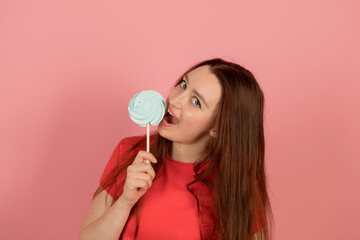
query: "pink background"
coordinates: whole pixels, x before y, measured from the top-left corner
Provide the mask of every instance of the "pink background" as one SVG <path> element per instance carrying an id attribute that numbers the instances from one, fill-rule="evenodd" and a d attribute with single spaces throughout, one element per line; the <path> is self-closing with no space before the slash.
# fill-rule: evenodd
<path id="1" fill-rule="evenodd" d="M 278 1 L 143 1 L 141 5 L 136 1 L 0 1 L 0 174 L 1 182 L 0 217 L 0 239 L 75 239 L 86 214 L 103 169 L 116 145 L 122 137 L 145 133 L 144 129 L 134 124 L 128 116 L 127 104 L 136 92 L 147 89 L 157 90 L 166 97 L 173 82 L 191 65 L 206 58 L 218 57 L 237 62 L 253 72 L 266 96 L 265 122 L 267 171 L 269 179 L 269 190 L 275 218 L 274 240 L 328 239 L 360 239 L 359 217 L 360 213 L 359 173 L 360 169 L 359 123 L 360 83 L 360 1 L 322 1 L 316 0 Z"/>

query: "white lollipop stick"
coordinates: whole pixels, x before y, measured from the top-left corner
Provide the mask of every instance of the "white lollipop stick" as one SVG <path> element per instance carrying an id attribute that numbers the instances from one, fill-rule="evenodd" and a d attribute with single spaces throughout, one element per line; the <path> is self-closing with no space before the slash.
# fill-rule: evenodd
<path id="1" fill-rule="evenodd" d="M 150 132 L 149 134 L 150 130 L 150 123 L 147 123 L 147 140 L 146 151 L 149 152 L 150 152 L 149 141 L 150 143 Z M 150 162 L 149 160 L 145 160 L 146 163 L 150 163 Z"/>

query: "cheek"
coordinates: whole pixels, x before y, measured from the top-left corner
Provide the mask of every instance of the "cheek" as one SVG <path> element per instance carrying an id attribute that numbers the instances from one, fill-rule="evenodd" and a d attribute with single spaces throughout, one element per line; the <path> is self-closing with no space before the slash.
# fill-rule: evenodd
<path id="1" fill-rule="evenodd" d="M 196 120 L 196 116 L 193 112 L 189 111 L 185 111 L 185 115 L 184 116 L 187 121 L 192 121 Z"/>
<path id="2" fill-rule="evenodd" d="M 184 120 L 188 123 L 192 124 L 192 126 L 194 126 L 203 125 L 206 120 L 206 116 L 203 115 L 198 113 L 195 111 L 187 110 L 184 116 Z"/>

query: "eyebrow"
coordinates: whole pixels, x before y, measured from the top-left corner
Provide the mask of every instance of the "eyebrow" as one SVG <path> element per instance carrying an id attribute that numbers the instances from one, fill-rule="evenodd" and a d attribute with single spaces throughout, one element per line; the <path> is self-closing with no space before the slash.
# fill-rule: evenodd
<path id="1" fill-rule="evenodd" d="M 203 96 L 198 92 L 196 90 L 192 90 L 192 92 L 194 92 L 205 104 L 208 109 L 209 107 Z M 188 83 L 190 82 L 188 77 L 186 72 L 185 76 L 184 76 Z"/>

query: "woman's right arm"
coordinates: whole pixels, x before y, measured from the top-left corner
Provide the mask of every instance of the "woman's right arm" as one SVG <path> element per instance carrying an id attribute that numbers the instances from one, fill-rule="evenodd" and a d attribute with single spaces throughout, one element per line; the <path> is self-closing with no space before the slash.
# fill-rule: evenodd
<path id="1" fill-rule="evenodd" d="M 122 231 L 129 216 L 132 206 L 124 201 L 121 196 L 111 207 L 112 196 L 108 195 L 106 204 L 105 201 L 105 197 L 108 193 L 104 190 L 97 195 L 93 200 L 88 213 L 78 235 L 78 240 L 90 240 L 94 239 L 113 240 L 118 239 Z"/>
<path id="2" fill-rule="evenodd" d="M 131 209 L 152 184 L 152 182 L 155 177 L 155 172 L 150 163 L 148 163 L 144 160 L 149 160 L 153 163 L 157 163 L 156 158 L 150 153 L 143 151 L 139 151 L 134 161 L 127 169 L 127 174 L 122 195 L 118 198 L 112 206 L 111 205 L 113 197 L 109 195 L 105 204 L 105 198 L 108 193 L 104 190 L 95 196 L 89 210 L 85 220 L 78 234 L 78 240 L 99 240 L 97 239 L 106 240 L 115 240 L 119 239 L 130 213 Z"/>

